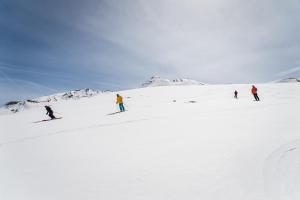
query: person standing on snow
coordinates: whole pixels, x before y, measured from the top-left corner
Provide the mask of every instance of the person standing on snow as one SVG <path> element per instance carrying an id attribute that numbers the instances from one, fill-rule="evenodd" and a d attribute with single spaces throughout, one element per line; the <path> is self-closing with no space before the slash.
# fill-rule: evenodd
<path id="1" fill-rule="evenodd" d="M 257 93 L 258 90 L 253 84 L 252 87 L 251 91 L 256 101 L 260 101 L 260 100 Z"/>
<path id="2" fill-rule="evenodd" d="M 47 111 L 46 115 L 48 115 L 51 119 L 55 119 L 57 118 L 53 115 L 53 111 L 50 106 L 45 106 L 45 108 Z"/>
<path id="3" fill-rule="evenodd" d="M 238 99 L 236 98 L 238 98 L 238 93 L 236 89 L 234 92 L 234 98 Z"/>
<path id="4" fill-rule="evenodd" d="M 119 104 L 120 112 L 124 112 L 125 110 L 123 103 L 123 100 L 122 95 L 121 97 L 118 93 L 117 95 L 117 99 L 116 104 Z"/>

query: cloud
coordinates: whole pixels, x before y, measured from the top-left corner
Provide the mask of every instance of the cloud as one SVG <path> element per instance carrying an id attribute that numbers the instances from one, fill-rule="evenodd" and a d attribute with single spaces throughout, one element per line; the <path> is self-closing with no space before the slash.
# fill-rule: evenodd
<path id="1" fill-rule="evenodd" d="M 107 11 L 99 12 L 91 12 L 83 17 L 79 28 L 119 45 L 139 56 L 151 61 L 158 66 L 150 67 L 144 64 L 136 67 L 148 71 L 161 73 L 165 70 L 170 75 L 181 75 L 192 76 L 199 79 L 214 75 L 212 79 L 217 82 L 224 82 L 258 80 L 269 78 L 272 73 L 280 68 L 276 63 L 291 57 L 289 55 L 299 51 L 300 38 L 297 33 L 300 28 L 299 4 L 294 1 L 283 2 L 266 0 L 258 2 L 254 1 L 248 2 L 236 0 L 220 1 L 221 0 L 203 1 L 192 0 L 188 1 L 141 1 L 127 1 L 123 4 L 119 1 L 105 1 L 105 4 L 100 4 L 99 9 L 104 5 Z M 290 46 L 298 46 L 288 55 L 284 54 Z M 139 70 L 129 64 L 128 69 L 134 71 Z M 283 57 L 278 57 L 276 51 L 280 51 Z M 243 75 L 244 70 L 249 71 L 248 74 Z M 236 73 L 241 75 L 237 80 Z M 222 73 L 212 73 L 217 70 Z M 295 59 L 287 61 L 293 63 Z M 263 72 L 264 76 L 258 75 Z"/>
<path id="2" fill-rule="evenodd" d="M 292 75 L 298 74 L 299 77 L 300 75 L 300 66 L 297 67 L 296 67 L 283 71 L 279 72 L 277 75 L 279 77 L 294 76 Z"/>
<path id="3" fill-rule="evenodd" d="M 58 90 L 52 88 L 38 83 L 26 80 L 17 79 L 16 77 L 12 77 L 5 72 L 2 67 L 0 70 L 0 105 L 12 100 L 19 100 L 31 98 L 52 93 L 58 92 Z"/>
<path id="4" fill-rule="evenodd" d="M 58 92 L 56 89 L 50 88 L 46 86 L 32 82 L 29 81 L 19 80 L 14 79 L 13 81 L 9 81 L 6 79 L 0 78 L 0 106 L 6 102 L 13 100 L 20 100 L 29 99 L 40 96 Z"/>

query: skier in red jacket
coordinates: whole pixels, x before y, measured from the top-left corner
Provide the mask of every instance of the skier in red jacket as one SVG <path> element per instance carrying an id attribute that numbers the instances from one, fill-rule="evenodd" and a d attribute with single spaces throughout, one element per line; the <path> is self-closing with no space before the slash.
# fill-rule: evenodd
<path id="1" fill-rule="evenodd" d="M 252 87 L 251 91 L 256 101 L 260 101 L 260 100 L 257 93 L 258 90 L 253 84 Z"/>

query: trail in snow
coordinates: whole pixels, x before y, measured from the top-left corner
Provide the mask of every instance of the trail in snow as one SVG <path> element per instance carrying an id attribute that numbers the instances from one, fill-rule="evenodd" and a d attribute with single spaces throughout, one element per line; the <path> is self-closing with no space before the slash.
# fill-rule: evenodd
<path id="1" fill-rule="evenodd" d="M 30 140 L 38 139 L 38 138 L 51 136 L 58 135 L 65 133 L 76 132 L 84 130 L 89 129 L 100 127 L 112 126 L 116 125 L 120 125 L 128 123 L 132 123 L 141 121 L 158 119 L 159 118 L 148 119 L 150 118 L 146 118 L 142 119 L 139 119 L 129 120 L 121 122 L 116 123 L 100 124 L 95 124 L 88 126 L 84 127 L 80 127 L 73 129 L 67 129 L 51 133 L 44 134 L 21 138 L 16 140 L 8 141 L 0 143 L 0 147 L 7 145 L 12 144 L 23 142 Z M 235 109 L 235 111 L 249 109 L 247 108 L 256 109 L 265 109 L 268 107 L 259 108 L 251 106 L 247 106 L 249 107 L 237 108 L 239 109 L 234 108 L 229 109 L 217 109 L 219 110 L 214 109 L 204 112 L 199 113 L 199 117 L 200 119 L 204 117 L 205 119 L 205 114 L 208 114 L 214 112 L 230 112 L 234 110 L 232 109 Z M 108 116 L 116 114 L 120 114 L 122 112 L 117 111 L 112 113 L 107 114 Z M 269 104 L 266 106 L 276 106 L 285 105 L 287 104 Z M 181 116 L 171 116 L 173 117 L 168 117 L 171 118 L 177 118 Z M 36 121 L 39 122 L 44 122 L 44 120 L 42 121 Z M 47 121 L 51 122 L 53 121 L 49 120 Z M 61 118 L 56 118 L 59 119 L 63 119 Z M 194 102 L 192 103 L 196 103 L 198 102 Z M 166 118 L 166 117 L 167 116 L 163 117 Z"/>
<path id="2" fill-rule="evenodd" d="M 129 120 L 121 122 L 116 123 L 102 124 L 95 124 L 90 126 L 77 128 L 73 129 L 67 129 L 51 133 L 47 133 L 47 134 L 33 136 L 22 138 L 16 140 L 0 143 L 0 147 L 11 144 L 14 144 L 27 141 L 32 140 L 38 139 L 43 137 L 47 137 L 51 136 L 64 134 L 69 133 L 77 132 L 85 130 L 90 129 L 101 127 L 103 127 L 119 125 L 131 123 L 142 121 L 150 120 L 154 120 L 152 119 L 137 119 L 135 120 Z"/>
<path id="3" fill-rule="evenodd" d="M 265 183 L 266 190 L 269 198 L 274 200 L 289 199 L 294 200 L 299 199 L 300 195 L 299 187 L 300 185 L 300 139 L 288 143 L 288 144 L 283 145 L 275 150 L 266 160 L 264 169 Z"/>

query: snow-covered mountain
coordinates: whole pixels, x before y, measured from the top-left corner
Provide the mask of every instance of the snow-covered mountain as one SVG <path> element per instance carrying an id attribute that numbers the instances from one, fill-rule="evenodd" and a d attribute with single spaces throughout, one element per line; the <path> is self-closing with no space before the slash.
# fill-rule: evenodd
<path id="1" fill-rule="evenodd" d="M 143 87 L 149 87 L 166 86 L 183 85 L 203 85 L 205 84 L 194 80 L 188 79 L 175 79 L 171 80 L 159 77 L 160 76 L 154 76 L 150 78 L 151 79 L 147 81 L 140 86 Z"/>
<path id="2" fill-rule="evenodd" d="M 30 100 L 12 101 L 11 101 L 7 103 L 1 108 L 0 109 L 2 109 L 2 113 L 6 111 L 9 111 L 14 113 L 27 109 L 35 107 L 39 107 L 42 105 L 44 105 L 62 100 L 75 100 L 83 98 L 92 97 L 99 94 L 104 92 L 87 88 L 85 89 L 80 89 L 66 92 L 62 93 L 52 94 L 54 95 L 45 96 Z"/>
<path id="3" fill-rule="evenodd" d="M 45 109 L 27 109 L 17 114 L 0 115 L 0 199 L 7 200 L 124 200 L 200 200 L 300 200 L 300 147 L 299 134 L 300 126 L 298 113 L 300 106 L 300 86 L 296 84 L 274 84 L 257 84 L 261 101 L 254 101 L 250 91 L 252 85 L 223 85 L 155 87 L 142 88 L 118 92 L 124 97 L 126 112 L 117 114 L 118 108 L 115 103 L 116 97 L 115 93 L 105 93 L 89 98 L 80 98 L 76 100 L 58 100 L 51 103 L 55 115 L 63 119 L 48 121 L 40 121 L 49 117 L 45 115 Z M 239 90 L 239 99 L 233 98 L 233 90 Z"/>
<path id="4" fill-rule="evenodd" d="M 300 78 L 296 78 L 290 77 L 291 78 L 286 78 L 274 81 L 277 83 L 296 83 L 296 82 L 300 83 Z"/>
<path id="5" fill-rule="evenodd" d="M 100 91 L 87 88 L 85 89 L 83 89 L 75 90 L 67 92 L 54 95 L 46 97 L 40 98 L 41 101 L 41 99 L 49 101 L 54 100 L 56 101 L 57 99 L 70 100 L 70 99 L 74 100 L 82 98 L 91 97 L 103 92 Z"/>

